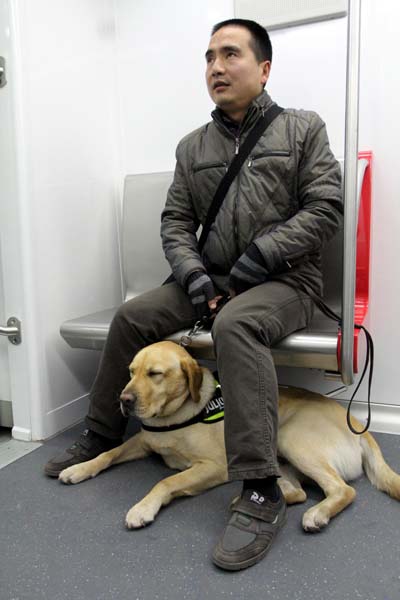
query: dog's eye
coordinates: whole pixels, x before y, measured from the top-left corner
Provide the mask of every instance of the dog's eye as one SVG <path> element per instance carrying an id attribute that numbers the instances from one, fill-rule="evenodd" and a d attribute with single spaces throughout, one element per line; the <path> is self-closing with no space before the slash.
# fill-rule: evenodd
<path id="1" fill-rule="evenodd" d="M 163 374 L 162 372 L 158 371 L 149 371 L 148 374 L 150 377 L 162 376 Z"/>

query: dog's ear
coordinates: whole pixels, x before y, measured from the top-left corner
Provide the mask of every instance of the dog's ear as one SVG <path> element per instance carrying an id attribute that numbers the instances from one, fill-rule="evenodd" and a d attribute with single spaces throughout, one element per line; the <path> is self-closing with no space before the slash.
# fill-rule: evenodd
<path id="1" fill-rule="evenodd" d="M 181 365 L 182 371 L 186 374 L 191 397 L 196 402 L 200 402 L 200 388 L 202 383 L 203 377 L 203 372 L 201 368 L 198 364 L 191 356 L 186 357 L 181 360 Z"/>

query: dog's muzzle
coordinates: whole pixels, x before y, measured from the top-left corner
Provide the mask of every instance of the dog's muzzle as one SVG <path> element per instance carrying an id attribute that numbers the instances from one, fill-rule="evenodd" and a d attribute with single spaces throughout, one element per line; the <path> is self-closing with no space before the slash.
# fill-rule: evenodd
<path id="1" fill-rule="evenodd" d="M 122 393 L 120 397 L 120 404 L 121 412 L 124 417 L 126 417 L 130 416 L 134 414 L 134 410 L 135 404 L 137 399 L 136 396 L 130 393 Z"/>

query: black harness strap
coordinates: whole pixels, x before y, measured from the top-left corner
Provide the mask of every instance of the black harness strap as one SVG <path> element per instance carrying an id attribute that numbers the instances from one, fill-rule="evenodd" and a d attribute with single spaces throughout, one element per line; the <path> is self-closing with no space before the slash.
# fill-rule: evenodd
<path id="1" fill-rule="evenodd" d="M 142 423 L 141 424 L 141 428 L 144 430 L 154 432 L 167 432 L 176 430 L 187 427 L 196 423 L 202 422 L 202 415 L 203 411 L 189 420 L 179 424 L 175 424 L 167 426 L 152 426 Z"/>

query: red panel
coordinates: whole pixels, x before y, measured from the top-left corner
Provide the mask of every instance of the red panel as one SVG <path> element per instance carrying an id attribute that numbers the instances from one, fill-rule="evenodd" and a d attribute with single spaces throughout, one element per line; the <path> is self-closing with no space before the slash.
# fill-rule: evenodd
<path id="1" fill-rule="evenodd" d="M 361 195 L 358 220 L 357 237 L 356 262 L 356 280 L 355 299 L 354 316 L 355 324 L 362 325 L 368 310 L 369 300 L 370 253 L 371 203 L 371 184 L 372 152 L 359 152 L 358 159 L 366 159 L 369 163 L 365 171 Z M 354 345 L 353 364 L 354 372 L 358 373 L 358 338 L 360 333 L 360 329 L 354 329 Z M 341 340 L 341 333 L 339 332 L 337 349 L 338 363 L 340 370 Z"/>

